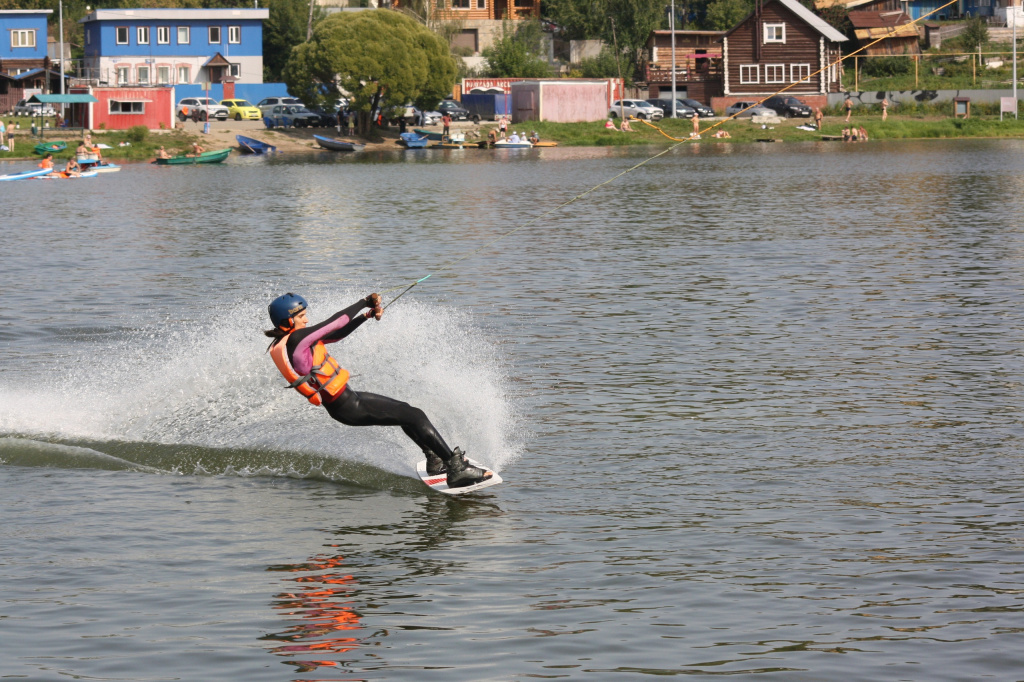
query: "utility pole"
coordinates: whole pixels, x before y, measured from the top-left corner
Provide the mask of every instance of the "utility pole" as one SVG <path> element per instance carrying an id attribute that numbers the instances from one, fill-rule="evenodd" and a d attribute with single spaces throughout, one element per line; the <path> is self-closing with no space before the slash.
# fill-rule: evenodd
<path id="1" fill-rule="evenodd" d="M 671 15 L 670 18 L 671 42 L 671 48 L 672 52 L 671 65 L 672 72 L 671 76 L 672 96 L 672 118 L 676 120 L 677 114 L 676 72 L 676 60 L 675 19 L 674 0 L 672 0 L 670 6 Z"/>
<path id="2" fill-rule="evenodd" d="M 59 26 L 60 38 L 59 42 L 60 60 L 60 94 L 65 95 L 65 79 L 64 40 L 63 21 L 62 0 L 59 0 Z M 65 102 L 60 102 L 61 118 L 64 119 L 66 115 Z"/>
<path id="3" fill-rule="evenodd" d="M 620 107 L 620 117 L 625 121 L 624 112 L 624 105 L 622 100 L 625 95 L 624 86 L 624 82 L 622 79 L 621 64 L 620 59 L 621 55 L 618 49 L 615 28 L 614 18 L 610 16 L 611 25 L 613 36 L 613 43 L 615 48 L 617 67 L 620 81 L 623 85 L 623 91 L 619 101 Z"/>
<path id="4" fill-rule="evenodd" d="M 1017 43 L 1016 26 L 1019 15 L 1018 10 L 1018 5 L 1015 4 L 1008 7 L 1008 9 L 1013 11 L 1013 35 L 1012 39 L 1013 45 L 1013 97 L 1015 105 L 1015 119 L 1018 119 L 1018 111 L 1019 105 L 1017 97 Z"/>

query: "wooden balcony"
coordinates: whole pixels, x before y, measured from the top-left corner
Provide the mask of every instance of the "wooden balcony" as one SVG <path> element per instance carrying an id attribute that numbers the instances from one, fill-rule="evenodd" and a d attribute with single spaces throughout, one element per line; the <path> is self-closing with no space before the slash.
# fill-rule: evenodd
<path id="1" fill-rule="evenodd" d="M 675 73 L 677 82 L 697 82 L 721 80 L 722 76 L 721 59 L 701 59 L 696 61 L 686 60 L 677 62 Z M 668 84 L 672 82 L 672 72 L 671 65 L 655 64 L 649 63 L 645 66 L 647 82 L 653 84 L 657 83 Z"/>

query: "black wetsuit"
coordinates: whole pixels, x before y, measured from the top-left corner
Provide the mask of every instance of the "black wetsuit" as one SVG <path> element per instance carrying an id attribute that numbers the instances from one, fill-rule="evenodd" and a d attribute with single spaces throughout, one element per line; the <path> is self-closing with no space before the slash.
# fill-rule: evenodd
<path id="1" fill-rule="evenodd" d="M 446 461 L 451 457 L 451 450 L 429 420 L 423 411 L 406 403 L 380 395 L 356 391 L 347 385 L 335 398 L 321 390 L 324 406 L 333 419 L 350 426 L 400 426 L 409 438 L 415 442 L 425 454 L 433 453 Z M 337 313 L 321 323 L 291 332 L 287 344 L 287 355 L 292 366 L 300 375 L 308 373 L 312 365 L 311 350 L 318 340 L 328 344 L 342 340 L 358 328 L 367 319 L 360 311 L 370 306 L 364 299 Z"/>

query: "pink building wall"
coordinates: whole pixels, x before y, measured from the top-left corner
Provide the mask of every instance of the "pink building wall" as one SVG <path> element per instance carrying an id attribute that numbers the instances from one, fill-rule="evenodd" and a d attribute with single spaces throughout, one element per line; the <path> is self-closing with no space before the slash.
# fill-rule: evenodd
<path id="1" fill-rule="evenodd" d="M 514 123 L 531 120 L 559 122 L 587 122 L 603 120 L 607 118 L 610 105 L 615 98 L 616 92 L 615 84 L 607 81 L 541 80 L 523 80 L 511 84 Z"/>
<path id="2" fill-rule="evenodd" d="M 143 88 L 123 87 L 103 87 L 87 88 L 72 88 L 70 92 L 86 92 L 97 98 L 97 102 L 87 105 L 85 127 L 91 129 L 122 130 L 138 125 L 143 125 L 152 130 L 163 128 L 174 129 L 174 87 L 147 87 Z M 142 103 L 143 112 L 138 113 L 110 113 L 110 100 L 125 102 L 133 101 Z"/>

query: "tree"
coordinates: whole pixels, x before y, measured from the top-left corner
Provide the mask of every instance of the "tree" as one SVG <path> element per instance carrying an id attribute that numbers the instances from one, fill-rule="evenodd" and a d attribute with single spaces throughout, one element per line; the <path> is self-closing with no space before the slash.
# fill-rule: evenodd
<path id="1" fill-rule="evenodd" d="M 503 24 L 501 37 L 490 47 L 482 52 L 488 63 L 487 75 L 493 77 L 530 78 L 542 78 L 552 75 L 546 60 L 540 56 L 541 32 L 538 22 L 523 22 L 514 31 L 506 20 Z"/>
<path id="2" fill-rule="evenodd" d="M 977 16 L 970 19 L 967 23 L 967 27 L 960 36 L 961 44 L 965 50 L 971 50 L 980 49 L 989 39 L 987 26 L 983 17 Z"/>
<path id="3" fill-rule="evenodd" d="M 753 2 L 749 0 L 713 0 L 707 5 L 706 18 L 706 24 L 709 30 L 725 31 L 732 28 L 745 18 L 753 9 Z"/>
<path id="4" fill-rule="evenodd" d="M 404 14 L 382 9 L 351 13 L 345 12 L 332 14 L 315 26 L 312 41 L 295 46 L 283 71 L 284 80 L 292 94 L 313 106 L 331 104 L 343 93 L 350 98 L 350 107 L 358 113 L 360 133 L 368 134 L 371 113 L 378 108 L 387 112 L 411 102 L 422 108 L 432 108 L 451 91 L 455 79 L 456 65 L 445 42 L 435 34 Z"/>
<path id="5" fill-rule="evenodd" d="M 306 41 L 309 15 L 309 2 L 305 0 L 266 0 L 265 5 L 269 10 L 269 18 L 264 22 L 263 33 L 264 82 L 277 82 L 281 80 L 283 70 L 290 56 L 293 47 Z M 315 26 L 325 15 L 323 8 L 316 5 L 313 16 Z"/>
<path id="6" fill-rule="evenodd" d="M 663 0 L 549 0 L 545 6 L 551 20 L 561 28 L 563 36 L 567 39 L 600 39 L 608 46 L 617 45 L 624 58 L 623 75 L 628 77 L 631 73 L 639 73 L 644 59 L 646 42 L 652 30 L 667 27 L 667 3 Z"/>

